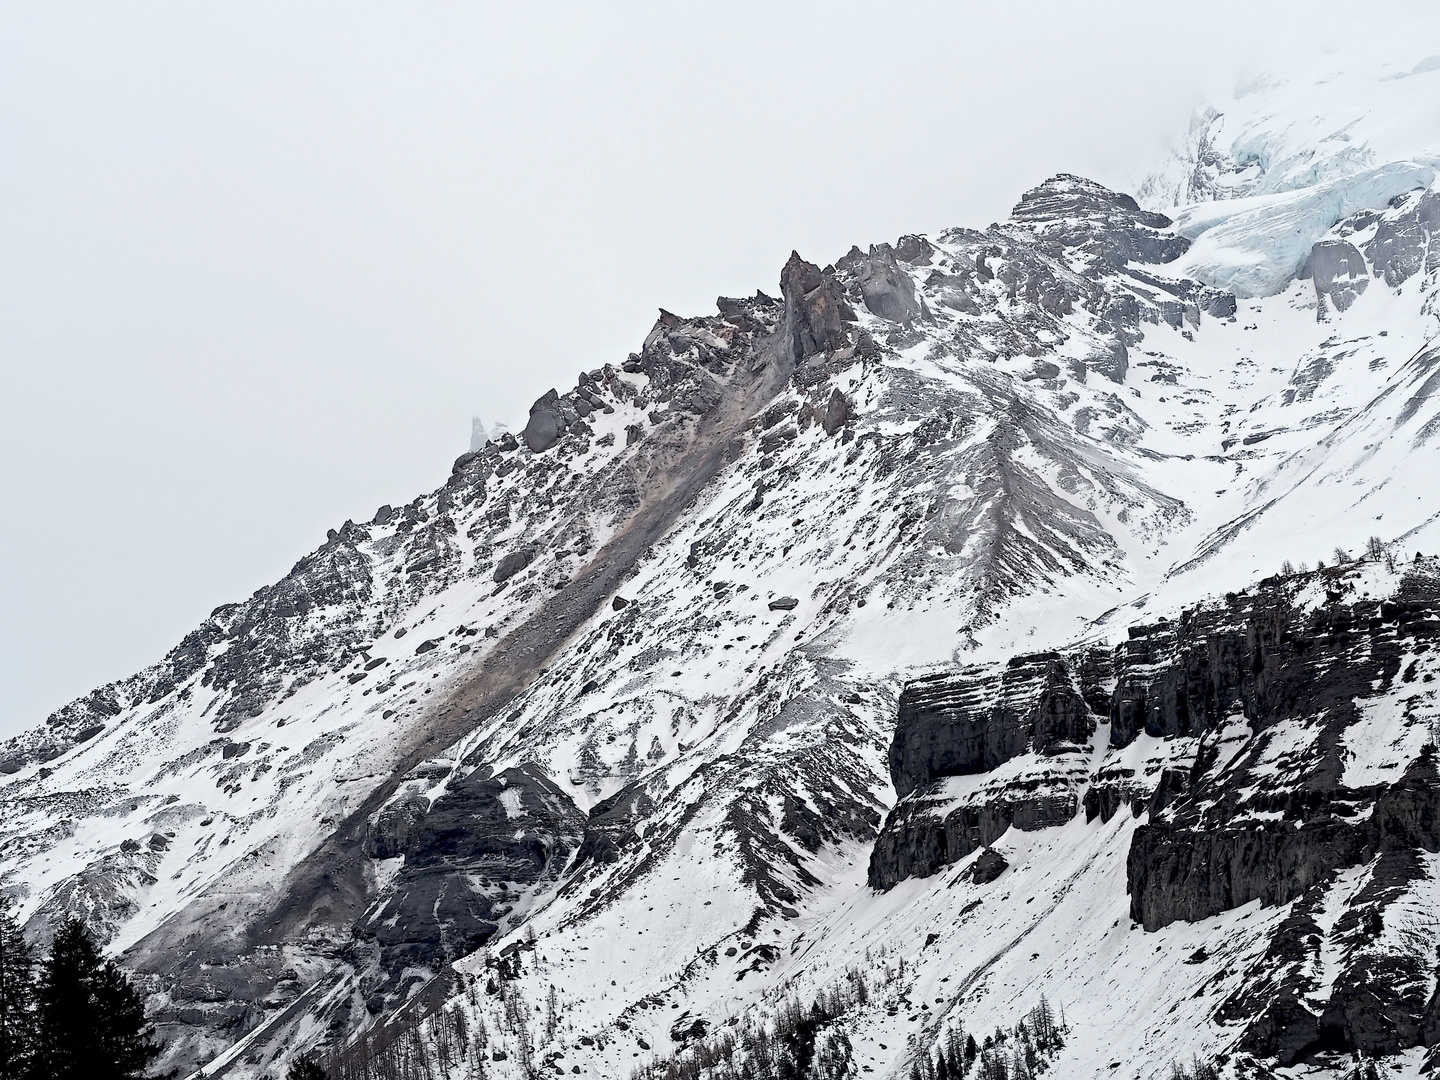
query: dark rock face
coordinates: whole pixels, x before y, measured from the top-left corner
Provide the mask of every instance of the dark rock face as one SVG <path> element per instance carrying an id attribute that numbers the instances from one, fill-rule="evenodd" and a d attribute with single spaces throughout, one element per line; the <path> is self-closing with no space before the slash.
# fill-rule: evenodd
<path id="1" fill-rule="evenodd" d="M 1393 1054 L 1417 1045 L 1436 1045 L 1435 1035 L 1425 1036 L 1426 1016 L 1434 999 L 1430 992 L 1434 977 L 1429 956 L 1395 950 L 1392 943 L 1381 942 L 1388 909 L 1407 895 L 1411 885 L 1429 876 L 1414 847 L 1383 851 L 1376 861 L 1367 884 L 1348 906 L 1332 933 L 1348 945 L 1345 963 L 1331 990 L 1330 999 L 1319 1018 L 1319 1036 L 1322 1044 L 1339 1045 L 1372 1056 Z"/>
<path id="2" fill-rule="evenodd" d="M 1114 660 L 1117 682 L 1111 709 L 1111 746 L 1125 746 L 1141 731 L 1153 736 L 1197 735 L 1217 729 L 1237 709 L 1258 730 L 1284 719 L 1320 713 L 1341 700 L 1331 721 L 1341 726 L 1355 715 L 1351 698 L 1369 695 L 1373 679 L 1388 685 L 1398 672 L 1403 640 L 1416 633 L 1429 634 L 1424 610 L 1429 601 L 1413 604 L 1361 600 L 1351 605 L 1336 602 L 1305 614 L 1294 610 L 1284 589 L 1266 586 L 1227 605 L 1189 610 L 1177 621 L 1130 628 L 1129 639 L 1117 648 Z"/>
<path id="3" fill-rule="evenodd" d="M 1365 248 L 1377 276 L 1382 276 L 1389 287 L 1396 287 L 1422 270 L 1432 270 L 1440 265 L 1440 250 L 1433 241 L 1440 232 L 1440 193 L 1429 191 L 1415 201 L 1413 205 L 1396 219 L 1382 219 L 1372 240 Z"/>
<path id="4" fill-rule="evenodd" d="M 1217 1019 L 1245 1025 L 1240 1047 L 1287 1065 L 1321 1052 L 1356 1051 L 1372 1056 L 1434 1042 L 1433 958 L 1401 929 L 1387 929 L 1391 916 L 1417 901 L 1413 890 L 1430 874 L 1420 852 L 1440 851 L 1440 773 L 1429 745 L 1396 781 L 1358 789 L 1342 784 L 1344 732 L 1361 718 L 1360 705 L 1403 679 L 1402 656 L 1430 650 L 1440 632 L 1440 586 L 1422 573 L 1409 575 L 1393 599 L 1345 601 L 1344 572 L 1332 577 L 1327 603 L 1320 610 L 1294 611 L 1274 586 L 1231 600 L 1225 611 L 1192 614 L 1149 654 L 1148 684 L 1163 687 L 1152 723 L 1170 727 L 1187 716 L 1194 730 L 1211 731 L 1231 709 L 1244 716 L 1252 733 L 1248 748 L 1220 769 L 1202 744 L 1189 778 L 1164 799 L 1158 789 L 1150 804 L 1151 821 L 1135 830 L 1126 866 L 1133 919 L 1152 930 L 1177 919 L 1200 920 L 1256 899 L 1267 905 L 1296 902 L 1291 914 L 1274 933 L 1267 962 L 1221 1005 Z M 1327 932 L 1312 918 L 1341 872 L 1361 868 L 1362 889 L 1346 896 L 1339 920 Z M 1311 748 L 1290 765 L 1267 754 L 1270 729 L 1281 723 L 1307 734 Z M 1327 940 L 1341 967 L 1323 994 L 1317 980 L 1319 949 Z"/>
<path id="5" fill-rule="evenodd" d="M 976 667 L 951 675 L 932 676 L 908 683 L 900 698 L 896 732 L 889 751 L 891 778 L 900 799 L 876 841 L 867 876 L 872 887 L 885 889 L 910 876 L 927 876 L 1000 838 L 1011 826 L 1028 831 L 1063 824 L 1077 814 L 1086 754 L 1078 751 L 1094 734 L 1096 720 L 1075 680 L 1074 665 L 1056 652 L 1015 657 L 1002 669 Z M 1041 755 L 1038 764 L 1002 785 L 981 785 L 961 796 L 951 794 L 944 778 L 986 773 L 1025 753 Z"/>
<path id="6" fill-rule="evenodd" d="M 1376 799 L 1372 822 L 1375 843 L 1387 850 L 1422 849 L 1429 852 L 1440 852 L 1440 771 L 1432 754 L 1423 756 L 1412 764 L 1397 783 L 1382 790 Z"/>
<path id="7" fill-rule="evenodd" d="M 1410 887 L 1428 876 L 1414 849 L 1385 851 L 1373 860 L 1365 886 L 1346 903 L 1338 920 L 1328 932 L 1315 918 L 1324 905 L 1326 881 L 1299 898 L 1271 937 L 1264 957 L 1219 1005 L 1214 1016 L 1225 1025 L 1243 1025 L 1238 1049 L 1288 1066 L 1318 1053 L 1361 1052 L 1368 1056 L 1392 1054 L 1417 1045 L 1435 1046 L 1437 1032 L 1426 1026 L 1434 1008 L 1430 959 L 1386 936 L 1387 908 L 1407 898 Z M 1319 983 L 1321 949 L 1327 945 L 1339 955 L 1340 969 L 1327 991 Z"/>
<path id="8" fill-rule="evenodd" d="M 1104 766 L 1097 771 L 1085 793 L 1083 803 L 1087 821 L 1093 821 L 1098 817 L 1102 823 L 1107 822 L 1122 809 L 1128 807 L 1136 817 L 1143 813 L 1150 795 L 1146 784 L 1135 778 L 1134 770 L 1120 765 Z"/>
<path id="9" fill-rule="evenodd" d="M 1251 902 L 1293 906 L 1271 934 L 1267 953 L 1216 1008 L 1218 1022 L 1239 1026 L 1238 1049 L 1286 1065 L 1339 1051 L 1381 1056 L 1440 1042 L 1440 1001 L 1429 937 L 1413 934 L 1413 913 L 1432 887 L 1426 853 L 1440 852 L 1440 765 L 1428 744 L 1396 780 L 1359 787 L 1345 785 L 1345 732 L 1364 718 L 1365 703 L 1416 677 L 1403 658 L 1431 651 L 1440 639 L 1440 581 L 1417 567 L 1390 598 L 1354 597 L 1353 573 L 1342 566 L 1314 576 L 1327 598 L 1319 607 L 1294 602 L 1295 588 L 1279 579 L 1152 624 L 1134 627 L 1105 663 L 1095 652 L 1017 657 L 1004 668 L 980 667 L 914 681 L 902 693 L 891 755 L 892 780 L 901 796 L 876 839 L 868 874 L 871 887 L 886 889 L 908 876 L 927 876 L 995 843 L 1009 828 L 1033 829 L 1065 824 L 1077 813 L 1081 789 L 1087 820 L 1108 820 L 1123 809 L 1149 818 L 1133 830 L 1126 866 L 1131 916 L 1148 931 L 1179 920 L 1199 921 Z M 1083 743 L 1093 730 L 1093 713 L 1109 708 L 1111 748 L 1122 749 L 1143 734 L 1195 748 L 1144 776 L 1114 758 L 1092 774 Z M 977 882 L 996 863 L 986 851 L 969 872 Z M 1324 983 L 1321 950 L 1337 968 Z"/>
<path id="10" fill-rule="evenodd" d="M 906 795 L 933 778 L 987 771 L 1028 750 L 1043 751 L 1056 742 L 1085 743 L 1093 733 L 1095 721 L 1065 660 L 1057 652 L 1014 657 L 1002 671 L 975 667 L 954 675 L 932 676 L 909 683 L 902 693 L 896 731 L 889 753 L 891 777 L 898 795 Z"/>
<path id="11" fill-rule="evenodd" d="M 654 802 L 641 787 L 632 785 L 594 806 L 586 822 L 585 830 L 577 858 L 577 864 L 587 861 L 607 864 L 616 862 L 623 850 L 639 841 L 639 826 L 654 810 Z"/>
<path id="12" fill-rule="evenodd" d="M 1130 856 L 1131 916 L 1151 930 L 1178 919 L 1200 919 L 1257 898 L 1272 904 L 1294 899 L 1333 869 L 1363 861 L 1382 843 L 1432 847 L 1436 842 L 1433 790 L 1425 772 L 1410 771 L 1398 787 L 1383 793 L 1346 789 L 1340 782 L 1341 756 L 1330 748 L 1304 778 L 1260 767 L 1265 731 L 1283 720 L 1317 727 L 1316 746 L 1336 748 L 1344 730 L 1359 717 L 1357 702 L 1389 687 L 1398 676 L 1405 651 L 1438 635 L 1430 613 L 1440 610 L 1440 593 L 1433 582 L 1416 578 L 1409 586 L 1409 599 L 1334 601 L 1315 611 L 1296 611 L 1279 587 L 1265 587 L 1222 608 L 1187 613 L 1175 627 L 1141 628 L 1117 651 L 1118 678 L 1112 715 L 1112 745 L 1125 745 L 1140 729 L 1157 736 L 1215 731 L 1233 711 L 1242 713 L 1255 735 L 1256 748 L 1221 771 L 1209 772 L 1203 752 L 1191 777 L 1191 790 L 1137 831 Z M 1357 809 L 1373 808 L 1372 820 L 1357 824 Z"/>
<path id="13" fill-rule="evenodd" d="M 364 845 L 365 854 L 373 859 L 382 860 L 396 857 L 404 854 L 414 840 L 429 810 L 429 800 L 415 794 L 385 805 L 369 824 Z"/>
<path id="14" fill-rule="evenodd" d="M 1262 825 L 1202 831 L 1158 825 L 1141 826 L 1134 837 L 1126 869 L 1132 897 L 1132 915 L 1150 931 L 1177 920 L 1197 921 L 1257 899 L 1268 905 L 1289 901 L 1325 878 L 1335 867 L 1357 863 L 1367 854 L 1363 832 L 1346 823 L 1302 825 L 1267 821 Z"/>
<path id="15" fill-rule="evenodd" d="M 1202 625 L 1180 627 L 1166 622 L 1129 629 L 1129 639 L 1116 648 L 1115 663 L 1117 682 L 1111 705 L 1111 746 L 1125 746 L 1142 732 L 1156 737 L 1199 734 L 1218 725 L 1236 700 L 1243 675 L 1238 634 L 1227 624 L 1223 628 L 1213 619 L 1197 615 Z"/>
<path id="16" fill-rule="evenodd" d="M 1346 311 L 1369 284 L 1365 260 L 1357 248 L 1341 239 L 1317 242 L 1313 247 L 1307 265 L 1301 276 L 1308 275 L 1312 278 L 1318 299 L 1323 306 L 1327 298 L 1341 312 Z"/>
<path id="17" fill-rule="evenodd" d="M 1078 812 L 1084 754 L 1072 752 L 1047 761 L 1045 765 L 1003 785 L 982 789 L 958 800 L 948 795 L 942 781 L 932 781 L 902 800 L 891 813 L 876 840 L 867 872 L 870 887 L 885 890 L 908 878 L 929 876 L 1000 839 L 1012 826 L 1026 832 L 1065 824 Z"/>
<path id="18" fill-rule="evenodd" d="M 585 820 L 569 798 L 536 767 L 528 764 L 488 778 L 483 771 L 449 783 L 444 794 L 427 807 L 410 798 L 388 805 L 377 815 L 366 841 L 379 858 L 403 855 L 405 861 L 392 890 L 357 928 L 357 952 L 375 949 L 382 976 L 367 992 L 388 1002 L 404 992 L 412 968 L 438 970 L 445 963 L 479 948 L 495 934 L 501 920 L 524 889 L 557 876 L 582 838 Z"/>

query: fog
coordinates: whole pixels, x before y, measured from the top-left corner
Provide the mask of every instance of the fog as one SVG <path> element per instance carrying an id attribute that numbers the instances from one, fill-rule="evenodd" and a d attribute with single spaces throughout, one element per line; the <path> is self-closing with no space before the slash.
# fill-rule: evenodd
<path id="1" fill-rule="evenodd" d="M 65 701 L 154 661 L 215 607 L 279 578 L 332 527 L 437 487 L 468 443 L 471 415 L 521 425 L 533 398 L 639 346 L 660 308 L 703 314 L 719 295 L 771 290 L 791 248 L 823 264 L 856 244 L 1002 219 L 1024 189 L 1061 170 L 1131 188 L 1208 94 L 1291 52 L 1340 47 L 1354 34 L 1406 32 L 1406 5 L 1210 3 L 792 3 L 549 5 L 340 3 L 0 4 L 0 667 L 0 737 L 34 725 Z"/>

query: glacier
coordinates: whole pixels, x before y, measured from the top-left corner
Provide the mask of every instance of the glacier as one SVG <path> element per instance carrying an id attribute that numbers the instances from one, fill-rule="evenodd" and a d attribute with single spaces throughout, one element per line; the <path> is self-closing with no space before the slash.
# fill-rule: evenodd
<path id="1" fill-rule="evenodd" d="M 1209 202 L 1186 208 L 1175 216 L 1175 231 L 1193 243 L 1176 269 L 1199 281 L 1246 298 L 1268 297 L 1282 290 L 1300 274 L 1312 249 L 1336 224 L 1363 211 L 1378 212 L 1411 191 L 1429 189 L 1436 175 L 1430 166 L 1400 161 L 1288 191 Z"/>

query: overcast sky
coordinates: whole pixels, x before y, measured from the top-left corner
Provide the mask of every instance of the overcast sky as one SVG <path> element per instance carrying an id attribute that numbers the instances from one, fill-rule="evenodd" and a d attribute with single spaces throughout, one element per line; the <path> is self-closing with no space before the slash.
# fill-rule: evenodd
<path id="1" fill-rule="evenodd" d="M 0 24 L 0 737 L 37 723 L 63 702 L 155 660 L 213 609 L 280 577 L 332 527 L 437 487 L 467 444 L 472 413 L 518 425 L 538 394 L 637 347 L 661 308 L 708 313 L 716 295 L 772 290 L 791 248 L 823 264 L 856 244 L 1002 219 L 1021 191 L 1059 170 L 1084 173 L 1118 186 L 1133 183 L 1206 96 L 1279 53 L 1375 32 L 1373 4 L 1104 2 L 603 4 L 3 3 Z"/>

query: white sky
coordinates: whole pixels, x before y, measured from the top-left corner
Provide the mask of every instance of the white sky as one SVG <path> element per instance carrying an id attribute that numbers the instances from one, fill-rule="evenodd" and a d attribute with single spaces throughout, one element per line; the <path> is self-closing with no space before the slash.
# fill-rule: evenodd
<path id="1" fill-rule="evenodd" d="M 1289 52 L 1411 30 L 1415 4 L 1048 2 L 624 4 L 0 3 L 0 737 L 33 725 L 65 701 L 156 660 L 214 607 L 279 578 L 332 527 L 437 487 L 468 442 L 471 414 L 518 424 L 538 394 L 637 347 L 661 306 L 686 314 L 712 311 L 715 295 L 773 291 L 790 248 L 823 264 L 857 244 L 1002 219 L 1021 191 L 1060 170 L 1130 187 L 1208 92 L 1222 92 L 1242 70 Z"/>

